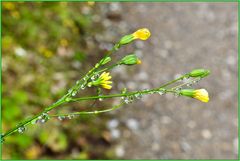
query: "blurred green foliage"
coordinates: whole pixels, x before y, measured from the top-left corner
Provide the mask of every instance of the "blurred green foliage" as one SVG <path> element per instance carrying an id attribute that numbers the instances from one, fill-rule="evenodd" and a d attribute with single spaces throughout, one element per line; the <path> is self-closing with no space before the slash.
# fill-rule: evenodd
<path id="1" fill-rule="evenodd" d="M 55 101 L 66 92 L 67 88 L 69 87 L 90 67 L 93 62 L 89 63 L 89 59 L 94 60 L 87 53 L 92 50 L 86 41 L 94 35 L 102 30 L 101 25 L 93 23 L 92 16 L 97 12 L 97 8 L 93 3 L 43 2 L 2 2 L 2 106 L 2 123 L 3 131 L 7 130 L 19 123 L 19 121 L 39 112 L 45 107 Z M 106 131 L 103 117 L 86 116 L 72 120 L 65 120 L 61 122 L 58 120 L 52 120 L 42 125 L 33 125 L 29 126 L 26 132 L 8 137 L 3 146 L 3 159 L 107 159 L 114 158 L 111 148 L 108 131 Z M 64 108 L 65 111 L 73 108 L 78 110 L 85 109 L 86 104 L 80 104 L 78 103 Z M 96 43 L 93 39 L 91 43 Z M 96 55 L 94 58 L 99 59 Z"/>

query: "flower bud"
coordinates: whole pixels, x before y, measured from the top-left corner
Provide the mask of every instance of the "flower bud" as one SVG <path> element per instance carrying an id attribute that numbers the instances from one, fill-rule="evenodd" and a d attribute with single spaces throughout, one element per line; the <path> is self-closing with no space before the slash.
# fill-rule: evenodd
<path id="1" fill-rule="evenodd" d="M 103 58 L 100 62 L 100 64 L 104 65 L 111 61 L 111 57 L 105 57 L 107 58 Z"/>
<path id="2" fill-rule="evenodd" d="M 121 38 L 119 42 L 120 45 L 124 45 L 128 44 L 134 40 L 134 36 L 132 34 L 130 35 L 126 35 Z"/>
<path id="3" fill-rule="evenodd" d="M 120 62 L 120 64 L 129 65 L 141 64 L 141 62 L 136 55 L 132 54 L 130 55 L 128 55 L 123 58 L 122 59 Z"/>
<path id="4" fill-rule="evenodd" d="M 132 34 L 134 38 L 134 39 L 147 40 L 151 35 L 150 31 L 146 28 L 143 28 L 138 30 Z"/>
<path id="5" fill-rule="evenodd" d="M 202 78 L 207 76 L 211 73 L 210 72 L 209 70 L 201 69 L 196 69 L 192 71 L 189 73 L 190 78 L 191 77 L 201 77 Z"/>
<path id="6" fill-rule="evenodd" d="M 150 31 L 146 28 L 141 28 L 143 29 L 140 29 L 129 35 L 126 35 L 121 38 L 119 42 L 119 45 L 125 45 L 131 43 L 133 40 L 138 39 L 143 40 L 147 40 L 151 35 Z"/>
<path id="7" fill-rule="evenodd" d="M 95 65 L 95 68 L 97 68 L 101 65 L 99 64 L 104 65 L 112 60 L 111 59 L 110 57 L 107 57 L 102 59 L 101 58 L 100 62 Z"/>
<path id="8" fill-rule="evenodd" d="M 209 96 L 207 90 L 203 89 L 196 89 L 198 90 L 190 89 L 184 89 L 180 91 L 180 95 L 181 95 L 194 98 L 203 102 L 208 102 L 209 100 Z"/>
<path id="9" fill-rule="evenodd" d="M 193 97 L 194 91 L 194 89 L 183 89 L 180 91 L 180 95 L 186 96 L 189 97 Z"/>

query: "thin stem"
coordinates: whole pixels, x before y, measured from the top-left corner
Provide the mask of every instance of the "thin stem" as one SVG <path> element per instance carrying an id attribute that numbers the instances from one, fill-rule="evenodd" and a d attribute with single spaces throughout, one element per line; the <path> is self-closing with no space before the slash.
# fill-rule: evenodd
<path id="1" fill-rule="evenodd" d="M 183 79 L 183 78 L 187 76 L 187 74 L 184 75 L 174 80 L 168 82 L 157 88 L 156 88 L 149 90 L 135 91 L 126 93 L 116 94 L 107 95 L 95 96 L 84 97 L 78 98 L 73 98 L 69 101 L 75 102 L 75 101 L 92 100 L 101 98 L 104 99 L 117 97 L 121 97 L 134 95 L 139 93 L 140 94 L 148 94 L 153 92 L 157 92 L 161 89 L 174 83 L 178 81 Z"/>
<path id="2" fill-rule="evenodd" d="M 63 114 L 49 115 L 51 117 L 65 116 L 74 115 L 83 115 L 96 114 L 109 112 L 115 110 L 120 107 L 124 104 L 126 103 L 121 103 L 121 104 L 113 106 L 114 107 L 102 110 L 88 111 L 72 112 L 74 113 Z"/>
<path id="3" fill-rule="evenodd" d="M 55 103 L 50 106 L 47 108 L 42 112 L 34 116 L 29 119 L 26 120 L 15 127 L 16 128 L 11 129 L 1 136 L 1 139 L 5 138 L 5 137 L 10 135 L 18 130 L 18 128 L 26 125 L 30 123 L 31 123 L 32 120 L 36 119 L 44 113 L 46 113 L 53 109 L 54 108 L 64 103 L 65 102 L 64 98 L 66 97 L 66 95 L 64 96 Z"/>
<path id="4" fill-rule="evenodd" d="M 17 131 L 19 127 L 25 126 L 29 124 L 30 123 L 35 119 L 36 119 L 44 113 L 46 113 L 50 111 L 54 108 L 55 108 L 64 103 L 68 101 L 64 100 L 71 95 L 73 90 L 79 90 L 85 78 L 91 74 L 97 69 L 102 66 L 102 63 L 100 63 L 98 67 L 94 66 L 83 78 L 79 80 L 80 82 L 79 84 L 75 84 L 74 86 L 70 88 L 72 90 L 69 92 L 59 99 L 59 100 L 48 107 L 42 112 L 24 121 L 18 125 L 16 127 L 9 130 L 1 136 L 1 140 L 2 140 L 6 137 Z M 117 43 L 106 55 L 104 58 L 104 59 L 109 55 L 113 53 L 115 51 L 117 51 L 120 46 Z"/>
<path id="5" fill-rule="evenodd" d="M 118 108 L 124 104 L 126 104 L 122 102 L 121 104 L 114 106 L 111 108 L 103 110 L 88 111 L 74 112 L 75 113 L 62 114 L 50 115 L 50 117 L 66 116 L 71 115 L 83 115 L 96 114 L 108 112 L 112 111 Z M 159 91 L 160 88 L 156 88 L 156 89 L 142 91 L 138 91 L 129 93 L 121 94 L 110 95 L 102 96 L 97 97 L 97 96 L 93 97 L 89 97 L 81 98 L 85 100 L 100 98 L 107 98 L 120 97 L 133 95 L 139 93 L 143 94 L 143 93 L 147 94 L 153 92 Z M 198 78 L 194 79 L 189 82 L 187 82 L 182 84 L 169 89 L 166 89 L 165 92 L 175 93 L 178 91 L 174 90 L 185 85 L 196 80 L 198 80 L 196 79 Z M 72 100 L 75 101 L 79 101 L 77 100 Z"/>

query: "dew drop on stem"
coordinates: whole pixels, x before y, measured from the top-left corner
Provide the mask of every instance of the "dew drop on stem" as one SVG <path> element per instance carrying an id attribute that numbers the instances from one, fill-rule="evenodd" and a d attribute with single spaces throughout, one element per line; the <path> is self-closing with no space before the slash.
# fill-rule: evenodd
<path id="1" fill-rule="evenodd" d="M 73 91 L 71 95 L 74 96 L 77 94 L 77 91 Z"/>
<path id="2" fill-rule="evenodd" d="M 133 96 L 137 99 L 141 99 L 142 98 L 142 94 L 140 93 L 138 93 Z"/>
<path id="3" fill-rule="evenodd" d="M 160 89 L 158 92 L 159 95 L 164 95 L 166 92 L 166 90 L 164 89 Z"/>
<path id="4" fill-rule="evenodd" d="M 65 119 L 65 116 L 58 116 L 58 120 L 60 120 L 61 121 Z"/>
<path id="5" fill-rule="evenodd" d="M 22 133 L 27 129 L 23 126 L 22 126 L 18 128 L 18 132 L 21 133 Z"/>

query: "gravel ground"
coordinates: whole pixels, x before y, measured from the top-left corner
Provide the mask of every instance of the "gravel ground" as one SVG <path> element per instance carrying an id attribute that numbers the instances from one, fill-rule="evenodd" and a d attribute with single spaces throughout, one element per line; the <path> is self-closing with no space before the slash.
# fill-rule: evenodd
<path id="1" fill-rule="evenodd" d="M 211 101 L 206 104 L 195 100 L 183 97 L 176 98 L 171 95 L 152 95 L 132 104 L 126 106 L 111 115 L 115 118 L 108 122 L 108 126 L 111 133 L 112 137 L 116 138 L 116 146 L 115 151 L 118 157 L 126 159 L 236 159 L 238 154 L 238 140 L 237 129 L 238 125 L 237 108 L 237 3 L 111 3 L 99 5 L 102 11 L 103 24 L 106 28 L 105 38 L 110 42 L 117 36 L 123 35 L 131 32 L 138 28 L 145 27 L 149 28 L 152 34 L 151 38 L 146 42 L 138 41 L 131 45 L 125 49 L 120 51 L 119 54 L 134 50 L 141 59 L 143 63 L 139 66 L 130 69 L 120 68 L 114 71 L 113 75 L 118 76 L 118 88 L 120 89 L 125 85 L 131 90 L 157 87 L 163 83 L 174 78 L 180 74 L 202 67 L 211 70 L 211 75 L 207 78 L 196 84 L 196 88 L 206 88 L 209 92 Z"/>

